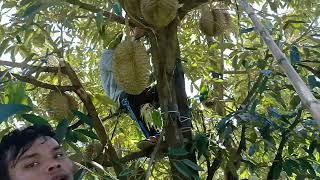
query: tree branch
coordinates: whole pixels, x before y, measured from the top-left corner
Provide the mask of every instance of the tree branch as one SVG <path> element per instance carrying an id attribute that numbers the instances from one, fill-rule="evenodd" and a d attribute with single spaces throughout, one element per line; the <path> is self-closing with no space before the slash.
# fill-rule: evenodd
<path id="1" fill-rule="evenodd" d="M 211 166 L 210 167 L 209 169 L 208 167 L 208 173 L 207 180 L 212 180 L 216 171 L 218 170 L 222 162 L 222 150 L 220 149 L 217 154 Z"/>
<path id="2" fill-rule="evenodd" d="M 123 157 L 118 159 L 117 163 L 121 163 L 122 164 L 127 162 L 130 161 L 143 157 L 147 157 L 152 153 L 152 149 L 144 149 L 146 150 L 137 151 L 139 152 L 134 152 Z M 106 161 L 101 164 L 105 167 L 109 167 L 112 166 L 112 162 L 110 161 Z"/>
<path id="3" fill-rule="evenodd" d="M 284 72 L 287 76 L 290 81 L 301 99 L 303 103 L 311 113 L 312 117 L 316 120 L 320 121 L 320 102 L 317 100 L 296 71 L 295 70 L 290 63 L 290 62 L 283 52 L 281 51 L 277 45 L 273 40 L 269 33 L 264 27 L 256 15 L 252 7 L 244 0 L 239 0 L 239 2 L 247 13 L 251 19 L 260 35 L 263 39 L 267 46 L 268 46 L 274 57 L 278 62 Z"/>
<path id="4" fill-rule="evenodd" d="M 22 76 L 17 74 L 11 73 L 9 73 L 17 79 L 21 81 L 26 82 L 33 85 L 37 87 L 46 88 L 44 89 L 58 90 L 62 92 L 69 91 L 76 91 L 77 87 L 75 86 L 65 86 L 53 85 L 39 81 L 30 77 Z"/>
<path id="5" fill-rule="evenodd" d="M 20 69 L 27 68 L 34 69 L 38 70 L 35 72 L 46 72 L 57 73 L 59 69 L 58 67 L 54 67 L 40 66 L 33 66 L 23 63 L 18 63 L 9 61 L 1 60 L 0 61 L 0 65 L 5 66 L 13 67 L 18 68 L 22 68 Z M 61 72 L 65 74 L 66 73 L 65 68 L 66 67 L 62 67 L 60 68 Z"/>
<path id="6" fill-rule="evenodd" d="M 283 150 L 285 146 L 285 145 L 289 138 L 289 134 L 298 124 L 301 120 L 301 116 L 302 110 L 300 110 L 302 109 L 298 110 L 298 113 L 296 117 L 294 122 L 292 123 L 288 129 L 289 130 L 284 131 L 281 136 L 282 137 L 278 148 L 277 153 L 274 159 L 271 167 L 268 173 L 267 179 L 270 180 L 274 179 L 273 175 L 276 167 L 277 167 L 277 165 L 282 163 L 283 159 L 282 156 Z"/>
<path id="7" fill-rule="evenodd" d="M 81 2 L 82 1 L 76 0 L 64 0 L 67 2 L 74 5 L 78 6 L 83 9 L 87 10 L 94 13 L 102 12 L 105 17 L 109 19 L 108 20 L 116 22 L 121 24 L 125 24 L 125 18 L 124 18 L 113 13 L 108 12 L 98 8 L 93 5 Z M 137 24 L 131 21 L 129 22 L 130 26 L 134 26 L 132 27 L 138 26 Z"/>
<path id="8" fill-rule="evenodd" d="M 73 86 L 79 87 L 75 92 L 79 97 L 84 104 L 88 112 L 88 114 L 91 118 L 93 122 L 94 126 L 95 129 L 102 145 L 106 147 L 106 152 L 107 158 L 111 161 L 117 175 L 119 175 L 122 170 L 121 164 L 115 163 L 119 161 L 119 159 L 115 149 L 112 144 L 100 118 L 99 119 L 98 113 L 89 95 L 85 90 L 75 72 L 72 68 L 67 62 L 63 61 L 59 63 L 66 68 L 66 72 Z"/>

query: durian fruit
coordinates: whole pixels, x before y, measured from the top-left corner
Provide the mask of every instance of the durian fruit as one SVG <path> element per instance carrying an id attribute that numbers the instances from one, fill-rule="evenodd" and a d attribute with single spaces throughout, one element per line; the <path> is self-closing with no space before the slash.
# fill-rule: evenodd
<path id="1" fill-rule="evenodd" d="M 100 159 L 101 155 L 103 155 L 103 145 L 102 147 L 101 143 L 95 142 L 93 142 L 89 144 L 86 148 L 84 153 L 83 154 L 84 161 L 98 161 L 103 159 Z"/>
<path id="2" fill-rule="evenodd" d="M 225 10 L 217 9 L 211 9 L 210 7 L 206 6 L 202 8 L 201 12 L 201 16 L 199 24 L 200 25 L 200 29 L 205 35 L 212 36 L 217 36 L 221 35 L 229 30 L 231 25 L 231 17 L 229 13 Z"/>
<path id="3" fill-rule="evenodd" d="M 71 110 L 76 110 L 77 108 L 77 102 L 71 96 L 61 92 L 56 91 L 52 91 L 47 95 L 46 100 L 46 107 L 48 111 L 49 115 L 52 119 L 59 120 L 66 118 L 66 119 L 70 119 L 72 118 L 72 114 Z"/>
<path id="4" fill-rule="evenodd" d="M 136 95 L 140 94 L 148 85 L 149 76 L 150 72 L 150 68 L 151 68 L 148 55 L 146 50 L 144 46 L 140 42 L 134 41 L 127 39 L 119 44 L 115 50 L 113 56 L 112 64 L 112 68 L 116 82 L 125 92 L 129 94 Z"/>
<path id="5" fill-rule="evenodd" d="M 139 20 L 140 18 L 141 20 L 142 16 L 140 6 L 140 1 L 142 0 L 123 0 L 124 8 L 128 14 Z"/>
<path id="6" fill-rule="evenodd" d="M 176 17 L 177 11 L 179 7 L 179 3 L 178 0 L 141 0 L 141 12 L 146 22 L 152 25 L 156 28 L 162 28 L 166 26 Z"/>

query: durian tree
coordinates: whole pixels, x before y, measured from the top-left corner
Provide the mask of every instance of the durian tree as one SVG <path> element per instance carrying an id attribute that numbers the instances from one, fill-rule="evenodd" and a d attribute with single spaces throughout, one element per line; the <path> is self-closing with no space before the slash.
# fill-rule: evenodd
<path id="1" fill-rule="evenodd" d="M 16 127 L 32 124 L 45 124 L 54 127 L 63 145 L 77 166 L 76 179 L 223 179 L 319 179 L 320 158 L 319 121 L 320 56 L 319 45 L 319 3 L 311 0 L 281 1 L 250 0 L 253 10 L 244 0 L 234 1 L 182 0 L 110 0 L 106 1 L 76 0 L 2 0 L 0 6 L 0 137 Z M 135 53 L 133 44 L 139 42 L 131 40 L 134 28 L 144 29 L 145 35 L 139 40 L 140 46 L 147 49 L 141 67 L 150 59 L 161 108 L 152 110 L 149 122 L 162 126 L 159 143 L 152 149 L 138 151 L 136 144 L 143 136 L 128 115 L 120 111 L 114 111 L 114 104 L 104 93 L 100 82 L 98 62 L 104 48 L 120 46 L 117 56 L 128 53 Z M 122 70 L 117 73 L 128 79 L 132 78 L 132 72 Z M 121 32 L 127 35 L 122 40 L 130 45 L 123 46 L 119 45 Z M 186 122 L 187 126 L 181 126 L 181 121 Z M 142 82 L 141 86 L 149 85 Z"/>

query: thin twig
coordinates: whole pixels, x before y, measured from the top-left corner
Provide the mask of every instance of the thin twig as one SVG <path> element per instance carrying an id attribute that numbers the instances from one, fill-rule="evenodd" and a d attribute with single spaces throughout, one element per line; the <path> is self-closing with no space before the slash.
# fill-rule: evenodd
<path id="1" fill-rule="evenodd" d="M 145 180 L 149 180 L 149 178 L 151 175 L 151 170 L 153 162 L 155 158 L 156 154 L 160 147 L 161 142 L 165 133 L 165 131 L 163 128 L 162 132 L 161 132 L 156 145 L 151 155 L 149 162 L 147 171 L 146 175 Z"/>

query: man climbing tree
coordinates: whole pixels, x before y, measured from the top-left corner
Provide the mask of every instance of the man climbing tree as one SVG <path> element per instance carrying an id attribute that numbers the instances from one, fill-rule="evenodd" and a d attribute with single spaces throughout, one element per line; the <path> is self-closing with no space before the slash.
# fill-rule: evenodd
<path id="1" fill-rule="evenodd" d="M 158 134 L 157 130 L 153 126 L 149 129 L 141 114 L 141 109 L 143 105 L 147 103 L 154 104 L 158 103 L 158 96 L 156 92 L 155 87 L 151 88 L 148 88 L 141 93 L 137 95 L 133 95 L 125 93 L 117 84 L 113 76 L 112 69 L 112 50 L 105 50 L 100 61 L 100 71 L 102 83 L 104 89 L 109 97 L 111 97 L 118 107 L 125 109 L 129 114 L 133 120 L 137 123 L 145 137 L 150 143 L 155 144 L 156 140 L 156 137 Z M 136 82 L 131 82 L 134 83 Z"/>

